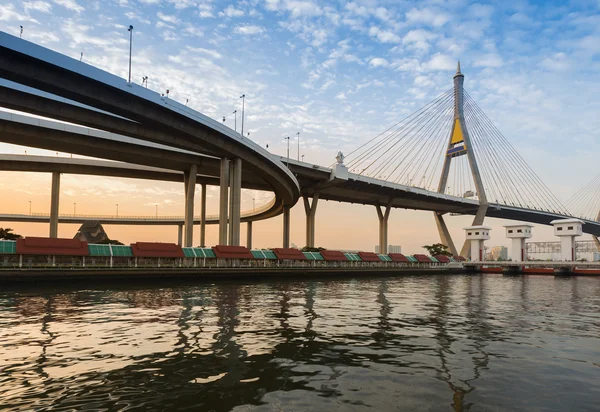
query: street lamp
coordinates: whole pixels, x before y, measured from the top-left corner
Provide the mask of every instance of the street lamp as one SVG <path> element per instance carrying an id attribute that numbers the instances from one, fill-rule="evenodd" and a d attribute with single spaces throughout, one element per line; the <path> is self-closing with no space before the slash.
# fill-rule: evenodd
<path id="1" fill-rule="evenodd" d="M 290 137 L 288 136 L 284 138 L 287 140 L 287 163 L 286 165 L 289 169 L 289 153 Z"/>
<path id="2" fill-rule="evenodd" d="M 255 209 L 255 198 L 251 199 L 253 200 L 253 212 Z"/>
<path id="3" fill-rule="evenodd" d="M 242 99 L 242 107 L 241 124 L 241 134 L 243 137 L 244 121 L 244 117 L 245 99 L 245 94 L 243 94 L 239 97 Z"/>
<path id="4" fill-rule="evenodd" d="M 120 216 L 119 215 L 119 205 L 117 202 L 116 207 L 116 217 Z"/>
<path id="5" fill-rule="evenodd" d="M 156 215 L 156 219 L 158 216 L 158 204 L 156 204 L 155 207 Z"/>
<path id="6" fill-rule="evenodd" d="M 303 155 L 305 154 L 301 155 L 302 161 L 303 163 L 304 159 L 303 161 L 305 155 Z"/>
<path id="7" fill-rule="evenodd" d="M 23 31 L 23 27 L 24 26 L 20 25 L 20 38 L 22 38 Z"/>
<path id="8" fill-rule="evenodd" d="M 237 132 L 237 110 L 234 110 L 233 113 L 235 117 L 234 124 L 234 131 Z"/>
<path id="9" fill-rule="evenodd" d="M 29 213 L 31 216 L 32 212 L 32 201 L 29 201 Z"/>
<path id="10" fill-rule="evenodd" d="M 300 132 L 297 132 L 296 135 L 297 135 L 298 151 L 298 161 L 300 161 Z"/>
<path id="11" fill-rule="evenodd" d="M 76 213 L 76 203 L 75 202 L 73 203 L 74 207 L 74 212 L 73 214 L 75 217 Z"/>
<path id="12" fill-rule="evenodd" d="M 128 29 L 129 33 L 130 33 L 130 37 L 129 64 L 129 73 L 128 82 L 131 83 L 131 68 L 132 50 L 132 37 L 133 27 L 131 24 Z"/>

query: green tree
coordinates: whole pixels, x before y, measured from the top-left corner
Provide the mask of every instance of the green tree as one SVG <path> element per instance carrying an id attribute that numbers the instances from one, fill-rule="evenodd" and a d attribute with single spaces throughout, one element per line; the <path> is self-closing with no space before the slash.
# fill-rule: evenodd
<path id="1" fill-rule="evenodd" d="M 430 256 L 435 256 L 439 255 L 452 256 L 452 252 L 451 254 L 448 250 L 448 246 L 445 245 L 440 243 L 436 243 L 436 244 L 421 246 L 425 249 L 426 249 Z"/>
<path id="2" fill-rule="evenodd" d="M 303 252 L 319 252 L 326 249 L 322 247 L 311 247 L 305 246 L 300 250 Z"/>
<path id="3" fill-rule="evenodd" d="M 103 244 L 120 245 L 124 245 L 123 243 L 117 240 L 108 239 L 108 238 L 102 241 L 98 242 L 98 244 Z"/>
<path id="4" fill-rule="evenodd" d="M 0 228 L 0 240 L 14 240 L 22 238 L 22 236 L 13 232 L 13 229 L 9 228 Z"/>

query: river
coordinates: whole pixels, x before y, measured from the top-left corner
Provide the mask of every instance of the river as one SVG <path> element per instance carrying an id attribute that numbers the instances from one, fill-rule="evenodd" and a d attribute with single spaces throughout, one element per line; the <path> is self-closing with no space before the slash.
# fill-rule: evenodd
<path id="1" fill-rule="evenodd" d="M 99 285 L 42 286 L 0 290 L 0 410 L 107 411 L 177 410 L 210 411 L 533 411 L 600 410 L 600 278 L 557 278 L 549 276 L 453 275 L 417 276 L 266 282 L 237 282 L 134 286 L 121 284 Z"/>

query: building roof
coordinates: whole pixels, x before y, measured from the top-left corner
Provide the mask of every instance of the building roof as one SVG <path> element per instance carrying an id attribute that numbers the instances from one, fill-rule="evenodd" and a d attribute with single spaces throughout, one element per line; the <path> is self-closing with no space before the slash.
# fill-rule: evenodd
<path id="1" fill-rule="evenodd" d="M 88 256 L 89 254 L 87 242 L 74 239 L 51 238 L 31 237 L 27 237 L 22 239 L 17 239 L 16 244 L 16 253 L 26 255 L 56 255 L 79 256 Z"/>
<path id="2" fill-rule="evenodd" d="M 212 248 L 217 258 L 222 259 L 255 259 L 251 252 L 247 247 L 241 246 L 216 245 Z"/>
<path id="3" fill-rule="evenodd" d="M 566 219 L 559 219 L 551 221 L 550 224 L 554 225 L 557 224 L 564 224 L 575 223 L 584 224 L 584 222 L 582 220 L 574 218 L 570 218 Z"/>
<path id="4" fill-rule="evenodd" d="M 307 258 L 300 250 L 293 248 L 275 248 L 271 251 L 273 251 L 279 260 L 307 260 Z"/>
<path id="5" fill-rule="evenodd" d="M 174 243 L 135 242 L 131 244 L 131 250 L 134 257 L 155 257 L 178 258 L 185 256 L 181 246 Z"/>

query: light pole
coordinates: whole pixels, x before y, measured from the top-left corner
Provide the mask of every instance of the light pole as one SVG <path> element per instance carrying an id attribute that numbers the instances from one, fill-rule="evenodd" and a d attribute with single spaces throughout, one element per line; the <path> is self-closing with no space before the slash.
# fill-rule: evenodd
<path id="1" fill-rule="evenodd" d="M 76 213 L 76 203 L 75 202 L 73 203 L 74 207 L 74 212 L 73 214 L 75 217 Z"/>
<path id="2" fill-rule="evenodd" d="M 116 217 L 120 216 L 119 215 L 119 205 L 117 202 L 116 207 Z"/>
<path id="3" fill-rule="evenodd" d="M 24 26 L 20 25 L 20 38 L 22 38 L 23 31 L 23 27 Z"/>
<path id="4" fill-rule="evenodd" d="M 287 163 L 286 165 L 289 169 L 289 153 L 290 137 L 288 136 L 284 138 L 287 140 Z"/>
<path id="5" fill-rule="evenodd" d="M 237 132 L 237 110 L 234 110 L 233 113 L 235 117 L 234 118 L 234 131 Z"/>
<path id="6" fill-rule="evenodd" d="M 241 124 L 241 134 L 243 137 L 244 123 L 244 117 L 245 99 L 245 94 L 243 94 L 239 97 L 242 99 L 242 107 Z"/>
<path id="7" fill-rule="evenodd" d="M 297 136 L 298 150 L 298 161 L 300 161 L 300 132 L 297 132 Z"/>
<path id="8" fill-rule="evenodd" d="M 131 68 L 132 50 L 132 37 L 133 27 L 131 24 L 128 29 L 128 30 L 130 33 L 130 41 L 129 60 L 129 73 L 128 82 L 131 83 Z"/>
<path id="9" fill-rule="evenodd" d="M 32 212 L 32 201 L 29 201 L 29 213 L 31 216 Z"/>
<path id="10" fill-rule="evenodd" d="M 302 163 L 305 155 L 304 154 L 300 157 L 302 158 Z"/>
<path id="11" fill-rule="evenodd" d="M 251 199 L 253 200 L 253 212 L 255 209 L 255 198 Z"/>
<path id="12" fill-rule="evenodd" d="M 155 207 L 156 215 L 156 219 L 158 216 L 158 204 L 156 204 Z"/>

